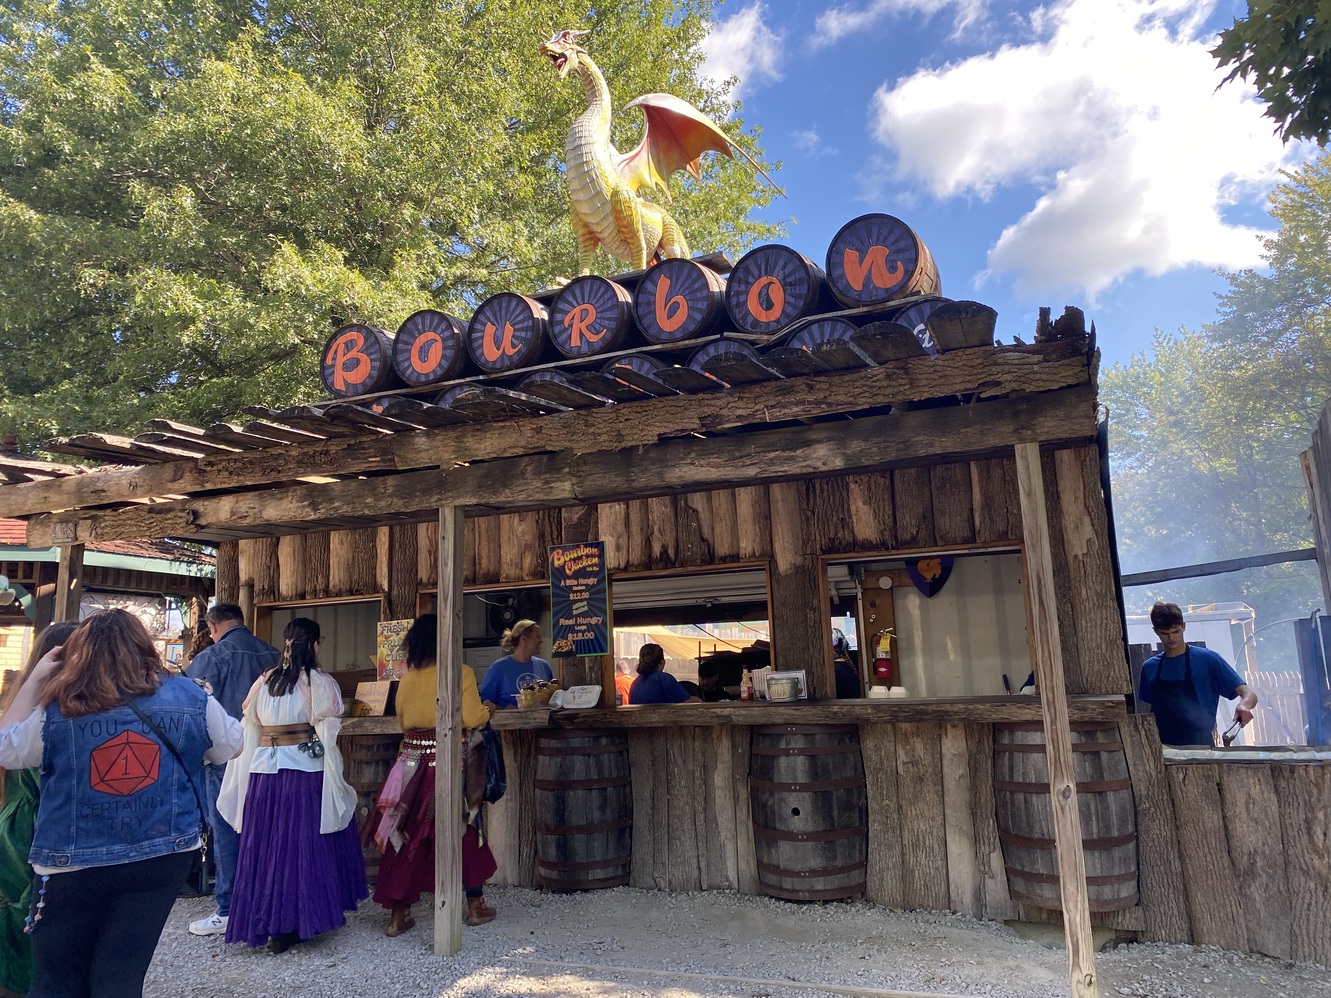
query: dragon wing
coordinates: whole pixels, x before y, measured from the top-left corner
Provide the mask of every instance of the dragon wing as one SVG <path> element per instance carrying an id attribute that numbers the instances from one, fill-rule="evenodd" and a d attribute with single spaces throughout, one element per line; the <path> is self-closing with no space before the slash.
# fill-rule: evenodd
<path id="1" fill-rule="evenodd" d="M 703 152 L 714 151 L 733 157 L 733 147 L 777 190 L 781 190 L 753 159 L 704 114 L 687 102 L 670 94 L 654 93 L 635 98 L 626 107 L 640 106 L 647 120 L 642 142 L 632 151 L 618 156 L 616 164 L 621 179 L 636 192 L 643 188 L 656 189 L 669 196 L 668 177 L 677 170 L 686 169 L 696 180 L 701 178 L 700 159 Z"/>

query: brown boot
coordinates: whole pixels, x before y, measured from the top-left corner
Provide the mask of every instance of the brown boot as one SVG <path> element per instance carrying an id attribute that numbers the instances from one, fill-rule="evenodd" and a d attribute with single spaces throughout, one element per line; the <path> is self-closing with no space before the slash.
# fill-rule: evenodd
<path id="1" fill-rule="evenodd" d="M 488 923 L 496 918 L 497 911 L 486 903 L 485 898 L 483 896 L 474 898 L 467 898 L 467 911 L 463 921 L 469 926 L 477 926 Z"/>
<path id="2" fill-rule="evenodd" d="M 409 907 L 392 908 L 389 921 L 384 930 L 386 936 L 395 937 L 415 926 L 414 919 L 411 915 Z"/>

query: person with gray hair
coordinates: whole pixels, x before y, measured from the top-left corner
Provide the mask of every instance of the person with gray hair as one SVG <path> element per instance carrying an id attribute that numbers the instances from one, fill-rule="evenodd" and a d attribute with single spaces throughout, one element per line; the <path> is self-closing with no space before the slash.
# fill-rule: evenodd
<path id="1" fill-rule="evenodd" d="M 253 635 L 245 625 L 242 608 L 232 603 L 215 603 L 205 614 L 207 629 L 214 643 L 197 654 L 185 670 L 185 676 L 203 683 L 229 715 L 237 720 L 242 718 L 245 697 L 258 678 L 279 662 L 281 655 L 277 649 Z M 215 866 L 215 901 L 218 908 L 212 915 L 190 922 L 189 932 L 196 935 L 225 934 L 229 917 L 232 887 L 239 850 L 239 836 L 218 812 L 217 803 L 225 770 L 223 765 L 205 765 L 205 775 L 208 793 L 211 852 Z"/>

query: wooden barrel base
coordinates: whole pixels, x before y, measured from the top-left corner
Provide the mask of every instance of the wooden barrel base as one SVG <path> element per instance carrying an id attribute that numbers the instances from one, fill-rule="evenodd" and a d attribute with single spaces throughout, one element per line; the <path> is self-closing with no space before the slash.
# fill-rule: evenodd
<path id="1" fill-rule="evenodd" d="M 630 873 L 632 824 L 632 792 L 626 731 L 543 730 L 537 733 L 535 790 L 537 849 L 536 870 L 541 889 L 560 892 L 604 889 L 627 885 Z"/>

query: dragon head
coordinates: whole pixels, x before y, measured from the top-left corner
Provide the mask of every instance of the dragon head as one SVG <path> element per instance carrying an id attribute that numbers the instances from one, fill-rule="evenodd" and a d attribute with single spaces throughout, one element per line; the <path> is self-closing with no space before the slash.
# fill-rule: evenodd
<path id="1" fill-rule="evenodd" d="M 586 51 L 578 44 L 578 40 L 590 32 L 583 30 L 564 30 L 556 33 L 539 47 L 539 53 L 552 61 L 561 82 L 566 78 L 569 72 L 577 66 L 580 58 L 587 55 Z"/>

